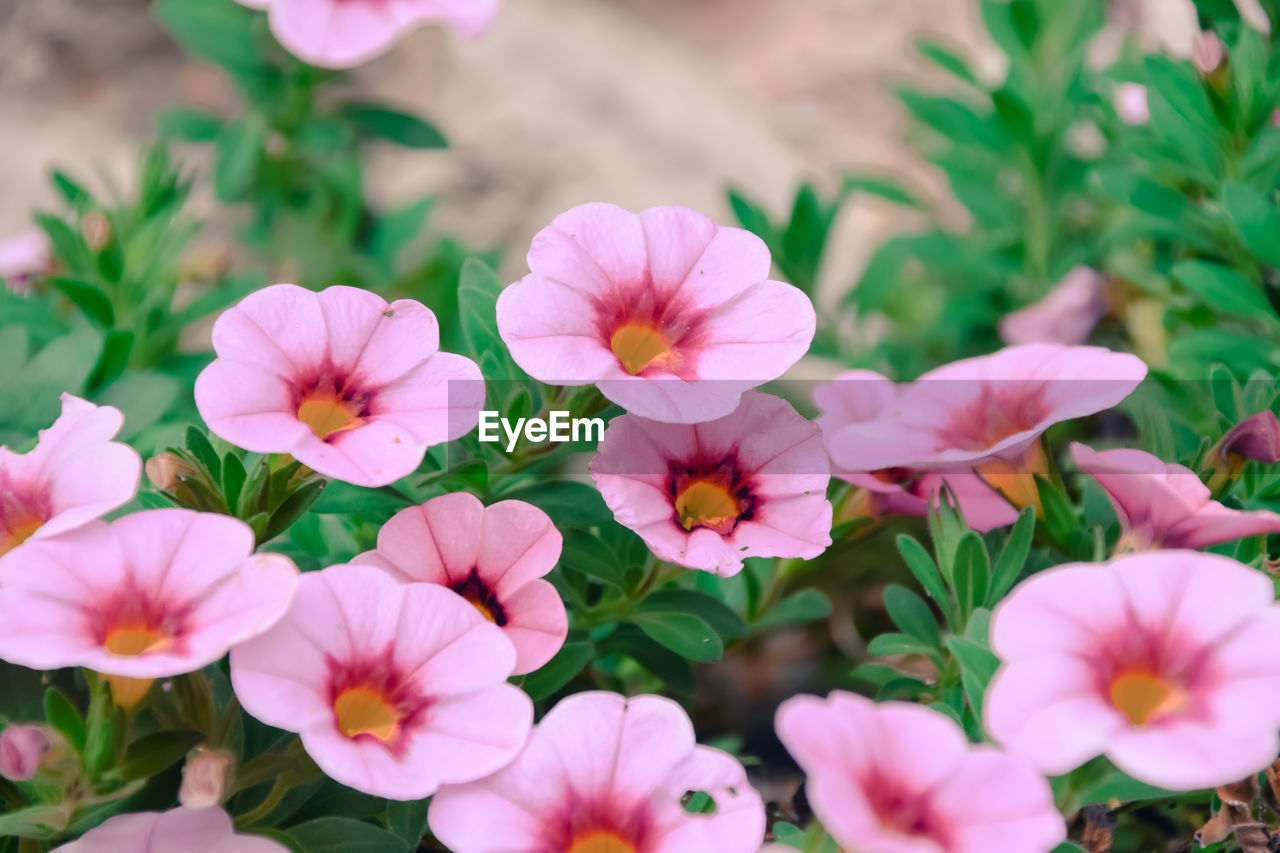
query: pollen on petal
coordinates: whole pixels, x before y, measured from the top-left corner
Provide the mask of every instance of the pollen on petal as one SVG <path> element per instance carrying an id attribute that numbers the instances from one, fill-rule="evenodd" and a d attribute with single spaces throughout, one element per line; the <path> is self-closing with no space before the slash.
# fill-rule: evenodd
<path id="1" fill-rule="evenodd" d="M 385 743 L 394 739 L 399 729 L 399 717 L 395 709 L 380 692 L 364 687 L 353 687 L 342 692 L 333 703 L 339 730 L 350 739 L 363 735 L 370 735 Z"/>
<path id="2" fill-rule="evenodd" d="M 594 832 L 577 838 L 569 849 L 567 853 L 635 853 L 636 849 L 634 846 L 617 835 L 610 832 Z"/>
<path id="3" fill-rule="evenodd" d="M 1180 691 L 1159 675 L 1141 671 L 1122 673 L 1111 682 L 1110 697 L 1113 704 L 1136 726 L 1142 726 L 1171 711 L 1177 710 L 1183 702 Z"/>
<path id="4" fill-rule="evenodd" d="M 675 505 L 682 527 L 686 530 L 690 530 L 697 526 L 709 527 L 719 532 L 727 532 L 740 515 L 738 503 L 725 487 L 709 480 L 697 480 L 688 486 L 676 496 Z"/>
<path id="5" fill-rule="evenodd" d="M 662 336 L 650 326 L 633 324 L 620 326 L 613 334 L 610 341 L 611 348 L 629 374 L 638 374 L 670 351 Z"/>
<path id="6" fill-rule="evenodd" d="M 333 434 L 359 425 L 359 413 L 351 403 L 330 395 L 314 395 L 302 401 L 298 408 L 297 416 L 301 421 L 309 426 L 318 439 L 324 440 Z"/>

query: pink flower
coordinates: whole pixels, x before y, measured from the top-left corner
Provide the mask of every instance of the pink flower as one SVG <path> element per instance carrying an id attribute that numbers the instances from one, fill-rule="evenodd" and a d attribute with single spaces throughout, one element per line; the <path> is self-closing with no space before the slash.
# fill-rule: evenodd
<path id="1" fill-rule="evenodd" d="M 213 328 L 213 345 L 219 357 L 200 374 L 194 387 L 198 409 L 213 432 L 233 444 L 258 453 L 288 453 L 321 474 L 362 486 L 384 486 L 416 470 L 428 446 L 462 437 L 476 425 L 484 391 L 478 366 L 462 356 L 438 351 L 438 324 L 432 312 L 416 301 L 402 299 L 390 304 L 374 293 L 350 287 L 332 287 L 318 293 L 282 283 L 257 291 L 220 317 Z"/>
<path id="2" fill-rule="evenodd" d="M 1253 774 L 1273 761 L 1280 747 L 1280 662 L 1273 652 L 1280 642 L 1280 609 L 1275 608 L 1271 579 L 1223 556 L 1186 551 L 1162 551 L 1121 557 L 1108 564 L 1074 564 L 1043 572 L 1020 584 L 995 610 L 991 631 L 992 648 L 1005 662 L 990 685 L 984 706 L 987 727 L 994 738 L 1050 774 L 1063 774 L 1099 754 L 1106 754 L 1124 773 L 1169 790 L 1190 790 L 1216 786 Z"/>
<path id="3" fill-rule="evenodd" d="M 47 272 L 51 267 L 53 262 L 48 238 L 43 230 L 34 229 L 0 241 L 0 276 L 9 290 L 17 294 L 25 294 L 30 288 L 30 279 L 34 276 Z"/>
<path id="4" fill-rule="evenodd" d="M 271 839 L 252 835 L 236 835 L 230 818 L 222 809 L 212 808 L 197 810 L 179 808 L 163 813 L 154 812 L 122 814 L 111 818 L 76 841 L 56 848 L 55 853 L 195 853 L 289 853 L 288 848 Z"/>
<path id="5" fill-rule="evenodd" d="M 1213 31 L 1203 31 L 1194 41 L 1191 52 L 1192 63 L 1201 74 L 1209 75 L 1220 67 L 1226 57 L 1224 45 Z"/>
<path id="6" fill-rule="evenodd" d="M 42 727 L 31 725 L 9 725 L 0 732 L 0 777 L 13 781 L 27 781 L 34 778 L 46 753 L 51 749 L 52 743 Z"/>
<path id="7" fill-rule="evenodd" d="M 932 503 L 936 505 L 944 484 L 950 486 L 970 527 L 983 532 L 1012 524 L 1018 519 L 1018 510 L 978 475 L 970 470 L 920 472 L 902 468 L 891 468 L 874 471 L 849 471 L 833 464 L 832 475 L 867 490 L 868 496 L 867 509 L 872 516 L 891 515 L 926 516 Z M 821 414 L 814 420 L 822 431 L 825 443 L 848 424 L 871 422 L 891 411 L 899 396 L 900 386 L 874 371 L 854 370 L 842 374 L 832 381 L 818 386 L 812 394 Z"/>
<path id="8" fill-rule="evenodd" d="M 830 471 L 818 428 L 797 414 L 788 402 L 768 394 L 747 391 L 736 411 L 715 421 L 694 425 L 660 423 L 630 414 L 612 419 L 590 465 L 591 474 L 618 522 L 638 533 L 658 558 L 727 576 L 741 571 L 743 558 L 755 556 L 816 557 L 831 544 L 832 507 L 825 497 Z"/>
<path id="9" fill-rule="evenodd" d="M 181 784 L 178 795 L 179 802 L 186 808 L 201 809 L 217 806 L 227 794 L 227 790 L 234 764 L 234 756 L 226 750 L 209 748 L 201 746 L 192 751 L 183 767 Z"/>
<path id="10" fill-rule="evenodd" d="M 489 27 L 498 10 L 498 0 L 238 0 L 242 5 L 268 10 L 270 27 L 277 40 L 292 54 L 315 66 L 339 69 L 354 67 L 385 53 L 402 34 L 426 22 L 441 21 L 450 24 L 465 37 L 476 37 Z"/>
<path id="11" fill-rule="evenodd" d="M 477 498 L 464 492 L 444 495 L 398 513 L 379 530 L 377 549 L 357 556 L 352 562 L 379 566 L 404 583 L 423 582 L 446 586 L 466 599 L 487 619 L 498 626 L 516 648 L 515 676 L 528 673 L 548 662 L 562 646 L 568 631 L 567 611 L 555 587 L 541 578 L 554 568 L 561 553 L 562 537 L 543 510 L 522 501 L 502 501 L 486 508 Z"/>
<path id="12" fill-rule="evenodd" d="M 141 460 L 136 451 L 124 444 L 111 441 L 123 424 L 123 416 L 115 407 L 99 407 L 68 394 L 62 394 L 62 415 L 48 428 L 41 431 L 35 448 L 22 455 L 0 446 L 0 554 L 4 554 L 33 537 L 40 538 L 71 530 L 122 506 L 135 496 L 141 473 Z"/>
<path id="13" fill-rule="evenodd" d="M 1076 464 L 1102 486 L 1116 511 L 1122 526 L 1122 547 L 1135 549 L 1164 548 L 1197 549 L 1254 535 L 1280 532 L 1280 514 L 1264 510 L 1252 511 L 1233 510 L 1212 499 L 1210 490 L 1191 469 L 1175 464 L 1167 464 L 1153 455 L 1138 450 L 1120 449 L 1099 452 L 1079 443 L 1072 443 L 1070 452 Z"/>
<path id="14" fill-rule="evenodd" d="M 1105 279 L 1095 270 L 1084 265 L 1073 269 L 1039 301 L 1003 317 L 999 324 L 1000 337 L 1007 344 L 1057 343 L 1067 345 L 1084 345 L 1098 321 L 1107 311 L 1108 305 L 1105 293 Z"/>
<path id="15" fill-rule="evenodd" d="M 1147 367 L 1138 357 L 1097 347 L 1077 347 L 1052 344 L 1032 344 L 1005 348 L 991 355 L 957 361 L 928 372 L 900 394 L 896 404 L 875 420 L 850 423 L 827 437 L 833 461 L 843 469 L 862 471 L 896 467 L 922 468 L 969 467 L 995 459 L 1021 465 L 1041 434 L 1055 423 L 1093 414 L 1115 406 L 1132 392 L 1146 375 Z"/>
<path id="16" fill-rule="evenodd" d="M 0 659 L 43 671 L 79 665 L 106 674 L 148 679 L 192 672 L 220 659 L 232 646 L 268 628 L 284 614 L 294 594 L 298 576 L 292 563 L 281 555 L 252 555 L 254 538 L 249 526 L 233 518 L 181 509 L 162 509 L 133 513 L 110 523 L 94 522 L 57 537 L 32 541 L 0 558 Z"/>
<path id="17" fill-rule="evenodd" d="M 398 800 L 416 800 L 432 795 L 440 784 L 471 781 L 505 766 L 523 747 L 532 723 L 532 703 L 520 689 L 506 683 L 517 657 L 509 640 L 460 595 L 435 584 L 403 584 L 372 566 L 340 565 L 302 576 L 296 604 L 273 630 L 232 650 L 231 679 L 244 709 L 264 723 L 299 733 L 304 747 L 325 773 L 341 783 L 373 795 Z"/>
<path id="18" fill-rule="evenodd" d="M 1064 821 L 1055 810 L 1050 786 L 1028 762 L 990 747 L 970 745 L 961 729 L 939 712 L 917 705 L 900 702 L 876 703 L 851 693 L 836 690 L 826 699 L 801 695 L 784 702 L 777 712 L 776 729 L 785 746 L 807 775 L 806 795 L 827 833 L 845 850 L 876 853 L 1046 853 L 1065 838 Z"/>
<path id="19" fill-rule="evenodd" d="M 610 204 L 595 203 L 574 208 L 561 215 L 535 237 L 527 259 L 532 273 L 503 291 L 497 305 L 498 327 L 517 364 L 535 378 L 556 385 L 596 384 L 606 397 L 634 414 L 665 422 L 694 423 L 725 416 L 735 409 L 742 392 L 780 376 L 806 353 L 815 331 L 815 312 L 807 296 L 795 287 L 768 279 L 772 259 L 763 241 L 747 231 L 720 226 L 695 211 L 678 207 L 651 208 L 637 215 Z"/>
<path id="20" fill-rule="evenodd" d="M 609 692 L 586 692 L 567 697 L 546 714 L 517 758 L 500 772 L 472 784 L 444 786 L 430 803 L 429 824 L 434 835 L 456 853 L 565 853 L 756 853 L 763 839 L 765 816 L 761 799 L 748 783 L 742 764 L 728 754 L 696 743 L 693 728 L 683 709 L 672 700 L 650 695 L 628 698 Z M 692 815 L 681 803 L 688 792 L 705 792 L 715 801 L 714 813 Z"/>
<path id="21" fill-rule="evenodd" d="M 1122 122 L 1131 125 L 1146 125 L 1150 118 L 1147 89 L 1145 85 L 1134 83 L 1124 83 L 1117 87 L 1114 98 L 1114 107 L 1118 116 Z"/>
<path id="22" fill-rule="evenodd" d="M 1271 410 L 1264 410 L 1249 417 L 1230 430 L 1216 447 L 1221 463 L 1230 464 L 1232 456 L 1258 461 L 1268 465 L 1280 462 L 1280 420 Z"/>

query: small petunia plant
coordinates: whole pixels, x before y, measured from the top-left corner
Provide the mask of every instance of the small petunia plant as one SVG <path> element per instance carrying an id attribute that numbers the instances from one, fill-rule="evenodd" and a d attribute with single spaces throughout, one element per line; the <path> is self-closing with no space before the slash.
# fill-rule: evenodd
<path id="1" fill-rule="evenodd" d="M 431 198 L 386 211 L 365 198 L 364 155 L 378 141 L 433 152 L 445 137 L 423 119 L 360 97 L 356 67 L 400 49 L 427 25 L 479 38 L 502 12 L 493 0 L 156 0 L 152 13 L 195 59 L 221 67 L 243 99 L 234 115 L 168 108 L 133 180 L 104 193 L 64 170 L 51 174 L 58 200 L 0 252 L 0 853 L 1052 853 L 1205 849 L 1259 853 L 1280 848 L 1280 388 L 1278 356 L 1280 3 L 1259 0 L 1269 29 L 1232 3 L 1196 0 L 1200 33 L 1187 56 L 1144 48 L 1135 3 L 977 0 L 1005 70 L 991 77 L 936 40 L 919 48 L 955 85 L 943 95 L 901 90 L 916 146 L 939 168 L 969 221 L 934 216 L 918 190 L 863 172 L 802 185 L 783 220 L 735 189 L 724 212 L 581 199 L 503 262 L 425 229 Z M 824 296 L 840 211 L 868 196 L 917 209 L 924 230 L 887 239 L 837 306 Z M 222 246 L 187 201 L 198 188 L 243 219 Z M 212 146 L 212 166 L 187 166 L 190 143 Z"/>

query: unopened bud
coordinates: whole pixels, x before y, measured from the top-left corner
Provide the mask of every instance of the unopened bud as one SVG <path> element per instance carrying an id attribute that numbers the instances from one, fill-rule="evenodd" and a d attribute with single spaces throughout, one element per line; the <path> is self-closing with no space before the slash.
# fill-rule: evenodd
<path id="1" fill-rule="evenodd" d="M 233 763 L 231 754 L 223 750 L 198 747 L 189 754 L 183 769 L 183 780 L 177 797 L 184 807 L 194 809 L 210 808 L 220 804 L 226 793 Z"/>
<path id="2" fill-rule="evenodd" d="M 1195 41 L 1192 48 L 1191 56 L 1193 64 L 1201 74 L 1209 75 L 1221 66 L 1225 57 L 1225 52 L 1223 44 L 1216 34 L 1210 31 L 1204 31 Z"/>
<path id="3" fill-rule="evenodd" d="M 177 490 L 184 482 L 186 478 L 196 473 L 195 469 L 178 455 L 170 452 L 163 452 L 147 460 L 145 467 L 145 471 L 150 482 L 158 490 L 171 492 Z"/>
<path id="4" fill-rule="evenodd" d="M 41 727 L 32 725 L 10 725 L 0 732 L 0 776 L 12 781 L 26 781 L 32 779 L 36 774 L 44 757 L 52 747 L 52 742 Z"/>
<path id="5" fill-rule="evenodd" d="M 1268 464 L 1280 463 L 1280 420 L 1271 410 L 1264 410 L 1246 419 L 1229 431 L 1218 444 L 1217 448 L 1219 460 L 1225 462 L 1233 455 Z"/>
<path id="6" fill-rule="evenodd" d="M 85 216 L 81 225 L 81 231 L 87 245 L 94 251 L 99 251 L 109 242 L 112 232 L 111 224 L 105 215 L 100 212 L 94 211 Z"/>

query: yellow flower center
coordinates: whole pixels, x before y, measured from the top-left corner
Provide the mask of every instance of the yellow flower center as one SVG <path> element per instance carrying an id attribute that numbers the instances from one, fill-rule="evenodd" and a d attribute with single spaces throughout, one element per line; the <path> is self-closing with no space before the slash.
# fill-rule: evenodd
<path id="1" fill-rule="evenodd" d="M 1111 682 L 1110 697 L 1113 705 L 1127 716 L 1131 723 L 1137 726 L 1145 725 L 1159 717 L 1183 708 L 1184 697 L 1178 689 L 1159 676 L 1143 671 L 1122 673 Z"/>
<path id="2" fill-rule="evenodd" d="M 339 730 L 350 739 L 362 735 L 370 735 L 385 743 L 394 739 L 399 729 L 399 716 L 396 710 L 380 692 L 364 687 L 357 687 L 346 690 L 333 702 Z"/>
<path id="3" fill-rule="evenodd" d="M 335 433 L 360 425 L 359 411 L 353 403 L 341 399 L 331 393 L 325 394 L 314 394 L 299 405 L 297 415 L 299 419 L 310 427 L 317 438 L 324 440 Z"/>
<path id="4" fill-rule="evenodd" d="M 661 336 L 651 326 L 628 324 L 622 326 L 615 331 L 610 341 L 611 348 L 629 374 L 635 375 L 669 352 L 669 348 Z"/>
<path id="5" fill-rule="evenodd" d="M 677 495 L 675 502 L 675 507 L 682 526 L 687 531 L 696 526 L 705 526 L 723 533 L 727 532 L 739 515 L 738 503 L 725 487 L 709 480 L 696 480 Z"/>
<path id="6" fill-rule="evenodd" d="M 109 633 L 103 642 L 103 647 L 111 654 L 123 657 L 135 657 L 152 652 L 163 650 L 170 645 L 172 638 L 166 634 L 144 625 L 125 625 L 116 628 Z"/>
<path id="7" fill-rule="evenodd" d="M 4 554 L 22 544 L 28 539 L 45 523 L 45 519 L 35 516 L 25 516 L 18 519 L 13 525 L 9 527 L 6 535 L 0 539 L 0 554 Z"/>
<path id="8" fill-rule="evenodd" d="M 464 598 L 488 621 L 496 624 L 497 620 L 493 612 L 477 597 L 473 594 L 464 594 Z"/>
<path id="9" fill-rule="evenodd" d="M 608 832 L 593 832 L 585 836 L 581 836 L 575 839 L 566 853 L 636 853 L 636 848 L 615 834 Z"/>

